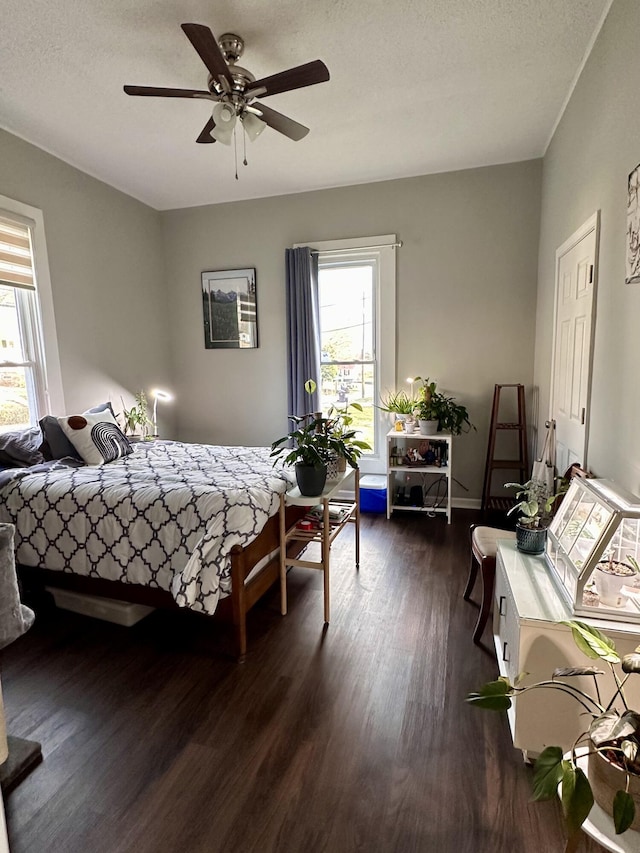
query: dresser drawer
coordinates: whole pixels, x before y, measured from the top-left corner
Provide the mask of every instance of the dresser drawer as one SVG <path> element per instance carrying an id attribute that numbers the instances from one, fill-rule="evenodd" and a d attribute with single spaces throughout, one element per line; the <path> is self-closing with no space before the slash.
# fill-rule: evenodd
<path id="1" fill-rule="evenodd" d="M 498 555 L 496 570 L 495 588 L 493 608 L 493 631 L 497 658 L 500 674 L 507 677 L 512 681 L 516 678 L 519 672 L 519 642 L 520 638 L 519 615 L 517 611 L 513 594 L 504 568 Z"/>

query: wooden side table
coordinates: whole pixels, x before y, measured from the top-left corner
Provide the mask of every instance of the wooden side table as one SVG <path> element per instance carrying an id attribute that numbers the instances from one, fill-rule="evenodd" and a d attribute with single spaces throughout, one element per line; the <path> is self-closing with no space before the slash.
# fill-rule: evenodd
<path id="1" fill-rule="evenodd" d="M 359 540 L 360 526 L 359 469 L 348 468 L 337 481 L 329 481 L 321 495 L 313 497 L 303 496 L 297 487 L 292 487 L 285 493 L 280 495 L 280 566 L 281 612 L 284 616 L 287 612 L 287 597 L 286 578 L 287 566 L 293 566 L 322 570 L 324 577 L 324 623 L 328 624 L 330 616 L 330 554 L 331 544 L 348 523 L 355 523 L 355 565 L 359 568 L 360 545 Z M 322 519 L 321 526 L 306 530 L 299 527 L 300 521 L 287 529 L 285 518 L 285 509 L 287 505 L 310 507 L 322 506 Z M 286 544 L 291 541 L 308 543 L 319 542 L 321 547 L 321 559 L 317 561 L 288 557 Z M 353 501 L 339 498 L 338 494 L 353 476 L 356 496 Z M 331 517 L 330 506 L 339 508 L 341 514 L 336 518 Z"/>

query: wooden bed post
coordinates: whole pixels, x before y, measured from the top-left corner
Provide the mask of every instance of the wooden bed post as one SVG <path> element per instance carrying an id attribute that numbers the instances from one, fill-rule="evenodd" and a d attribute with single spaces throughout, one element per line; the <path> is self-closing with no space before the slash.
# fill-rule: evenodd
<path id="1" fill-rule="evenodd" d="M 241 546 L 236 544 L 231 548 L 231 558 L 232 566 L 231 571 L 232 585 L 231 594 L 234 631 L 235 635 L 236 652 L 240 662 L 245 658 L 247 646 L 246 615 L 247 611 L 245 589 L 245 579 L 246 575 L 244 550 Z"/>

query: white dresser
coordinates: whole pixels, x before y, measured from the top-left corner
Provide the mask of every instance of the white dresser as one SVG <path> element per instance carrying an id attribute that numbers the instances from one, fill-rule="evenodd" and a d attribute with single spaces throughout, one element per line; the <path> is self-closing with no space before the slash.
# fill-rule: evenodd
<path id="1" fill-rule="evenodd" d="M 575 645 L 570 628 L 558 622 L 574 619 L 547 568 L 544 557 L 524 554 L 518 551 L 514 541 L 502 540 L 498 547 L 494 600 L 493 633 L 500 674 L 513 681 L 520 673 L 528 673 L 521 686 L 551 678 L 554 668 L 576 665 L 596 665 L 607 673 L 599 678 L 603 699 L 607 702 L 613 692 L 613 681 L 605 662 L 589 660 Z M 508 713 L 514 745 L 527 755 L 536 756 L 548 745 L 557 745 L 569 750 L 580 733 L 588 727 L 589 717 L 580 716 L 581 706 L 573 699 L 554 688 L 531 691 L 517 698 Z M 632 651 L 640 644 L 640 626 L 627 623 L 581 618 L 598 628 L 615 641 L 618 652 L 623 655 Z M 631 678 L 625 690 L 631 706 L 640 709 L 640 678 Z M 593 693 L 593 677 L 575 678 L 576 685 Z"/>

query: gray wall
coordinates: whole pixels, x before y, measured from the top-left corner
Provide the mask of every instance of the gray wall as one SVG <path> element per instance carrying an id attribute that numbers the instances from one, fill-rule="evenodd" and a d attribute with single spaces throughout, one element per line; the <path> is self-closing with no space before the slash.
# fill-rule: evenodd
<path id="1" fill-rule="evenodd" d="M 177 434 L 182 440 L 221 443 L 268 444 L 286 430 L 284 251 L 294 243 L 395 233 L 404 243 L 397 260 L 397 379 L 402 388 L 406 376 L 417 374 L 434 378 L 468 407 L 478 432 L 460 438 L 455 445 L 455 477 L 469 489 L 467 493 L 454 484 L 456 495 L 478 499 L 481 494 L 490 407 L 494 383 L 520 382 L 530 385 L 533 377 L 534 321 L 540 209 L 541 161 L 529 162 L 222 205 L 171 211 L 162 213 L 177 413 Z M 204 270 L 256 267 L 260 347 L 254 350 L 204 350 L 199 275 Z"/>
<path id="2" fill-rule="evenodd" d="M 640 443 L 637 436 L 640 417 L 640 285 L 625 286 L 625 251 L 627 176 L 640 161 L 640 100 L 638 96 L 640 61 L 637 38 L 640 28 L 640 4 L 635 0 L 615 0 L 544 160 L 535 360 L 535 382 L 540 390 L 540 421 L 548 415 L 552 345 L 555 251 L 595 210 L 601 209 L 601 231 L 588 465 L 598 476 L 613 478 L 635 493 L 640 493 Z"/>
<path id="3" fill-rule="evenodd" d="M 117 412 L 121 409 L 120 395 L 169 383 L 168 318 L 163 300 L 164 264 L 162 253 L 160 214 L 154 210 L 4 131 L 0 131 L 0 194 L 43 210 L 65 401 L 68 412 L 77 411 L 111 397 Z"/>

